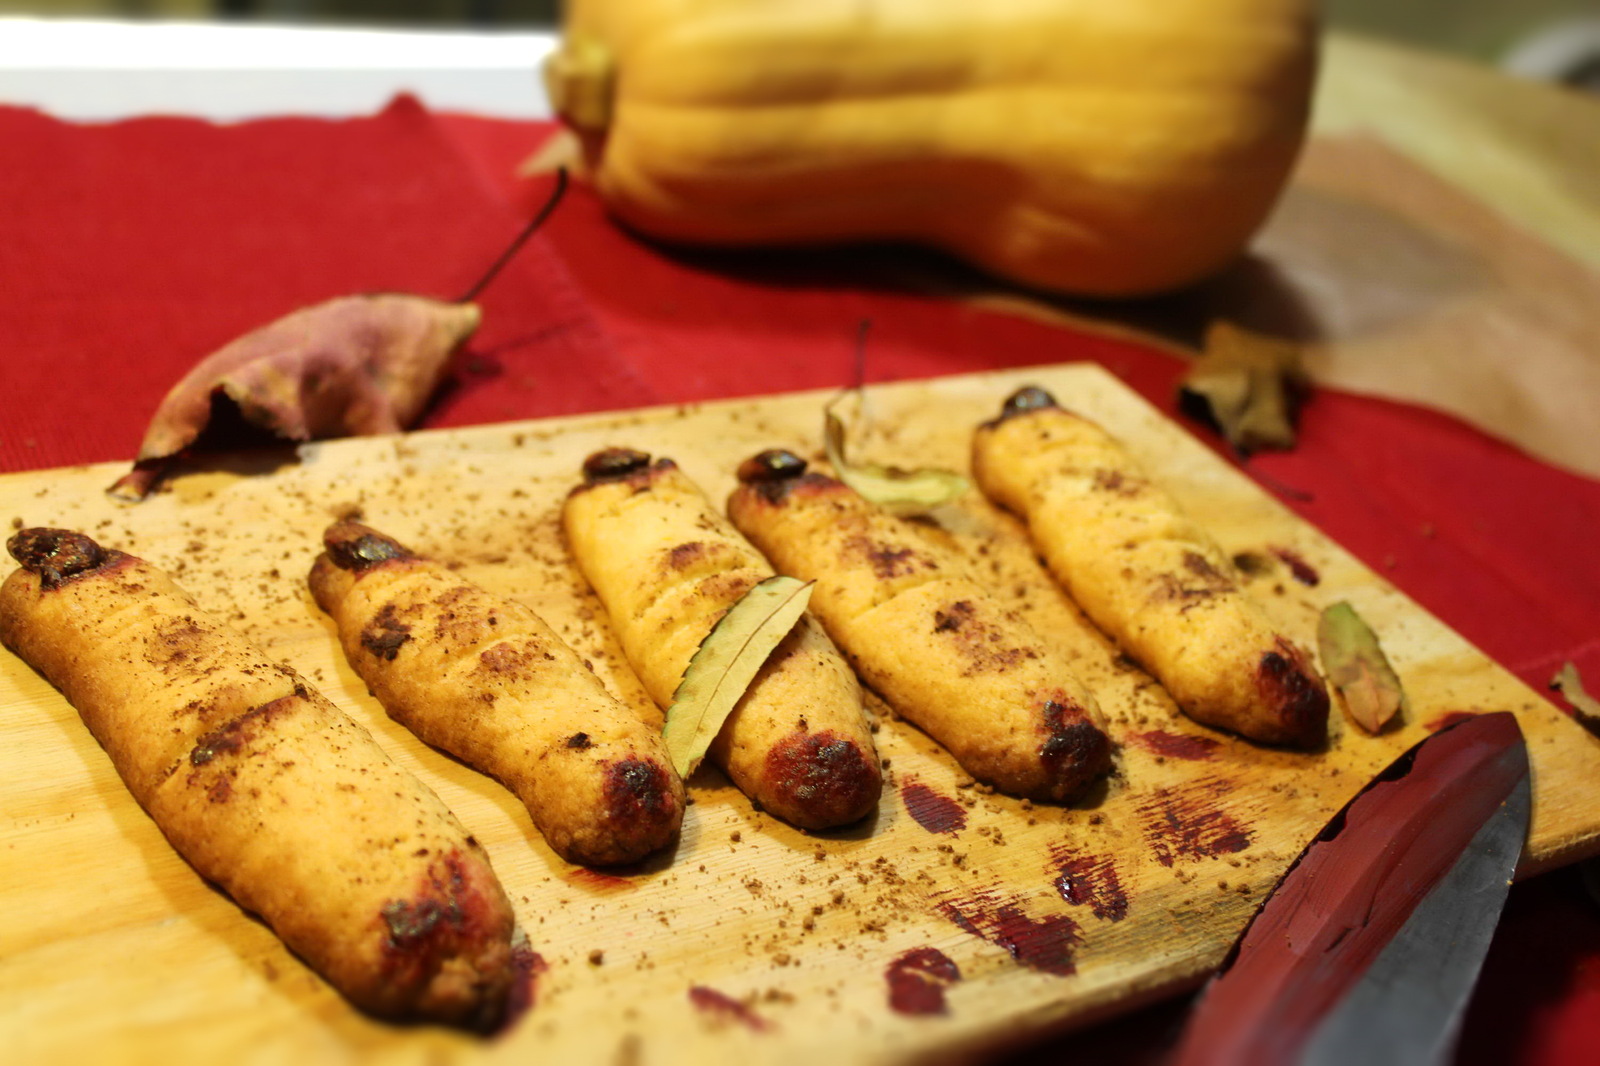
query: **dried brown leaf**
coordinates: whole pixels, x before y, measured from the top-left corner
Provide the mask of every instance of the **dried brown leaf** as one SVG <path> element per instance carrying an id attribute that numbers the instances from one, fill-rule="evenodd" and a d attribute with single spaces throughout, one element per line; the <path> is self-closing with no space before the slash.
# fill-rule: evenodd
<path id="1" fill-rule="evenodd" d="M 475 332 L 482 318 L 475 301 L 558 206 L 569 184 L 566 170 L 558 170 L 550 196 L 504 251 L 459 300 L 449 301 L 398 293 L 345 296 L 295 311 L 233 340 L 201 361 L 167 393 L 147 430 L 134 469 L 111 486 L 110 494 L 130 501 L 144 498 L 158 481 L 170 459 L 194 445 L 210 422 L 217 398 L 229 400 L 245 424 L 289 441 L 401 432 L 415 422 L 446 371 L 451 355 Z"/>
<path id="2" fill-rule="evenodd" d="M 446 302 L 413 295 L 379 294 L 341 297 L 297 311 L 235 339 L 200 362 L 167 393 L 147 430 L 133 471 L 111 487 L 113 495 L 141 499 L 155 482 L 165 461 L 192 445 L 209 423 L 214 395 L 231 399 L 246 422 L 286 440 L 298 441 L 341 436 L 399 432 L 416 420 L 446 370 L 451 355 L 476 329 L 482 316 L 476 304 Z"/>
<path id="3" fill-rule="evenodd" d="M 1209 327 L 1201 357 L 1191 366 L 1180 385 L 1180 404 L 1189 415 L 1214 424 L 1234 448 L 1245 454 L 1264 449 L 1288 450 L 1295 445 L 1295 422 L 1299 404 L 1310 385 L 1298 344 L 1259 335 L 1220 320 Z"/>
<path id="4" fill-rule="evenodd" d="M 1569 661 L 1564 664 L 1562 668 L 1552 679 L 1549 685 L 1551 689 L 1560 693 L 1573 709 L 1576 720 L 1591 732 L 1600 735 L 1600 701 L 1587 692 L 1575 664 Z"/>
<path id="5" fill-rule="evenodd" d="M 1352 719 L 1367 732 L 1377 734 L 1405 705 L 1405 695 L 1399 679 L 1383 652 L 1375 634 L 1348 603 L 1341 602 L 1325 608 L 1319 621 L 1318 634 L 1319 651 L 1324 671 L 1339 693 Z"/>

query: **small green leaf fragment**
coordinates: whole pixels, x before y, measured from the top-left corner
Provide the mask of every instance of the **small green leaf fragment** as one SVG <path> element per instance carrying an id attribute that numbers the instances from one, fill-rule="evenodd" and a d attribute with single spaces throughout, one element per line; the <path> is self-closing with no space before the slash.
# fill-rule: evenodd
<path id="1" fill-rule="evenodd" d="M 799 620 L 809 601 L 814 583 L 777 575 L 754 586 L 725 613 L 702 642 L 685 671 L 665 716 L 664 738 L 670 760 L 681 777 L 688 778 L 699 765 L 725 721 L 769 656 Z"/>
<path id="2" fill-rule="evenodd" d="M 1346 601 L 1326 607 L 1321 616 L 1318 629 L 1319 651 L 1324 670 L 1339 693 L 1351 718 L 1368 733 L 1377 734 L 1405 706 L 1405 695 L 1399 679 L 1383 652 L 1373 631 Z"/>
<path id="3" fill-rule="evenodd" d="M 1575 664 L 1568 661 L 1549 683 L 1550 690 L 1558 691 L 1573 709 L 1576 720 L 1592 733 L 1600 736 L 1600 701 L 1586 691 Z"/>
<path id="4" fill-rule="evenodd" d="M 848 393 L 842 393 L 825 407 L 825 425 L 824 442 L 827 458 L 841 481 L 866 499 L 903 515 L 923 513 L 959 497 L 969 490 L 970 484 L 966 478 L 953 472 L 929 468 L 908 471 L 874 464 L 851 464 L 846 457 L 846 426 L 834 409 Z"/>

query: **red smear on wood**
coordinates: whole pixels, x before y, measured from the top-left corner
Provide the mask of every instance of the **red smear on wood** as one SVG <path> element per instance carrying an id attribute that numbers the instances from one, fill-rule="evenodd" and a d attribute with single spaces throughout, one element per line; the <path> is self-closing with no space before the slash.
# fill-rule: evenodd
<path id="1" fill-rule="evenodd" d="M 754 1031 L 764 1031 L 770 1028 L 771 1023 L 753 1012 L 748 1006 L 712 988 L 697 985 L 690 988 L 688 994 L 691 1003 L 699 1010 L 736 1021 Z"/>
<path id="2" fill-rule="evenodd" d="M 1269 550 L 1288 566 L 1293 577 L 1299 582 L 1308 586 L 1317 586 L 1320 581 L 1320 574 L 1297 553 L 1290 549 L 1278 546 L 1270 546 Z"/>
<path id="3" fill-rule="evenodd" d="M 1445 728 L 1478 716 L 1476 712 L 1462 711 L 1451 711 L 1434 718 L 1425 724 L 1425 728 L 1432 732 L 1437 732 Z"/>
<path id="4" fill-rule="evenodd" d="M 525 943 L 512 948 L 512 966 L 515 976 L 507 997 L 505 1013 L 498 1031 L 503 1033 L 513 1028 L 520 1019 L 536 1002 L 538 977 L 549 970 L 548 963 Z"/>
<path id="5" fill-rule="evenodd" d="M 939 912 L 965 931 L 1003 948 L 1020 964 L 1035 971 L 1069 977 L 1076 972 L 1073 952 L 1081 940 L 1078 924 L 1065 915 L 1047 915 L 1036 919 L 1025 912 L 1018 901 L 1004 897 L 993 889 L 977 891 L 963 898 L 944 901 L 938 905 Z"/>
<path id="6" fill-rule="evenodd" d="M 1136 744 L 1157 755 L 1191 761 L 1211 760 L 1222 742 L 1211 737 L 1169 733 L 1160 730 L 1131 734 L 1130 739 Z"/>
<path id="7" fill-rule="evenodd" d="M 1232 959 L 1199 1003 L 1177 1060 L 1182 1066 L 1297 1061 L 1321 1020 L 1340 1002 L 1422 900 L 1455 865 L 1485 821 L 1504 803 L 1527 773 L 1527 758 L 1513 714 L 1503 712 L 1475 717 L 1407 752 L 1341 811 L 1303 853 L 1241 938 Z"/>
<path id="8" fill-rule="evenodd" d="M 1076 905 L 1087 905 L 1095 917 L 1115 922 L 1126 917 L 1129 903 L 1112 859 L 1108 856 L 1076 854 L 1063 845 L 1053 845 L 1051 851 L 1059 873 L 1054 883 L 1063 900 Z"/>
<path id="9" fill-rule="evenodd" d="M 574 884 L 603 891 L 631 890 L 637 887 L 636 883 L 626 878 L 616 876 L 584 867 L 577 867 L 568 872 L 566 876 L 568 881 Z"/>
<path id="10" fill-rule="evenodd" d="M 961 980 L 962 976 L 956 964 L 943 953 L 933 947 L 922 947 L 905 952 L 890 963 L 884 974 L 889 988 L 889 1004 L 892 1010 L 905 1015 L 940 1015 L 948 1013 L 945 992 L 947 986 Z"/>
<path id="11" fill-rule="evenodd" d="M 1245 850 L 1253 840 L 1249 829 L 1217 805 L 1217 796 L 1226 786 L 1218 782 L 1207 786 L 1192 786 L 1184 790 L 1158 789 L 1137 809 L 1158 861 L 1165 866 L 1173 866 L 1177 859 L 1203 859 Z"/>
<path id="12" fill-rule="evenodd" d="M 900 787 L 901 798 L 908 812 L 921 827 L 932 833 L 955 833 L 966 827 L 967 817 L 965 809 L 956 801 L 915 780 L 909 780 Z"/>

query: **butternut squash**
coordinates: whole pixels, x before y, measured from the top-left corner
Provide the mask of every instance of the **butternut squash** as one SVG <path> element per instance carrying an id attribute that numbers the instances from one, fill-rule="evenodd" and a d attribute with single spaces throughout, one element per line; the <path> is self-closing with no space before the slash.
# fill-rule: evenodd
<path id="1" fill-rule="evenodd" d="M 1239 253 L 1274 204 L 1303 139 L 1315 69 L 1317 27 L 1309 0 L 569 0 L 562 43 L 544 72 L 555 109 L 581 136 L 598 190 L 618 220 L 653 238 L 704 245 L 805 245 L 862 240 L 908 240 L 944 249 L 993 274 L 1039 289 L 1098 295 L 1138 295 L 1184 285 L 1218 269 Z"/>

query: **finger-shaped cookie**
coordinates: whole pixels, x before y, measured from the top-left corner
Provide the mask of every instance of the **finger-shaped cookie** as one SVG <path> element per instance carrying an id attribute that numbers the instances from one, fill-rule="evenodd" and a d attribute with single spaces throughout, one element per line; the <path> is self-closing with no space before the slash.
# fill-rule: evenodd
<path id="1" fill-rule="evenodd" d="M 480 589 L 439 563 L 413 555 L 394 540 L 357 522 L 331 525 L 308 580 L 318 604 L 335 619 L 345 656 L 391 716 L 426 742 L 499 779 L 521 799 L 552 849 L 569 861 L 594 865 L 627 864 L 669 844 L 681 825 L 685 796 L 658 735 L 611 695 L 575 652 L 530 608 Z"/>
<path id="2" fill-rule="evenodd" d="M 584 466 L 585 482 L 570 494 L 563 511 L 564 528 L 577 563 L 605 607 L 623 650 L 652 698 L 666 709 L 693 655 L 724 613 L 752 587 L 774 574 L 768 562 L 716 512 L 696 486 L 671 461 L 624 449 L 609 449 L 592 455 Z M 857 680 L 823 631 L 805 615 L 759 670 L 708 752 L 740 789 L 772 813 L 801 828 L 821 829 L 855 822 L 876 807 L 881 788 L 881 775 Z"/>
<path id="3" fill-rule="evenodd" d="M 1093 422 L 1060 408 L 1048 393 L 1033 387 L 1012 395 L 999 418 L 978 428 L 974 441 L 973 474 L 984 494 L 1023 518 L 1049 568 L 1087 615 L 1161 682 L 1181 709 L 1195 720 L 1268 743 L 1312 748 L 1325 740 L 1329 696 L 1305 653 L 1279 632 L 1245 593 L 1228 556 L 1141 468 L 1121 444 Z"/>
<path id="4" fill-rule="evenodd" d="M 905 522 L 892 517 L 834 478 L 805 471 L 805 462 L 788 452 L 765 452 L 743 464 L 728 510 L 733 523 L 785 574 L 816 581 L 810 607 L 864 679 L 900 713 L 946 747 L 970 774 L 1007 792 L 1040 799 L 1068 800 L 1109 769 L 1110 743 L 1098 724 L 1098 706 L 1064 660 L 1016 615 L 1006 610 L 971 577 L 963 563 Z"/>
<path id="5" fill-rule="evenodd" d="M 292 671 L 266 658 L 235 631 L 207 615 L 157 567 L 64 530 L 27 529 L 12 536 L 7 547 L 22 565 L 0 585 L 0 639 L 60 690 L 101 744 L 132 795 L 190 865 L 268 923 L 284 942 L 353 1002 L 378 1016 L 488 1026 L 500 1018 L 513 978 L 511 907 L 482 849 L 427 786 L 389 759 L 369 734 Z"/>

